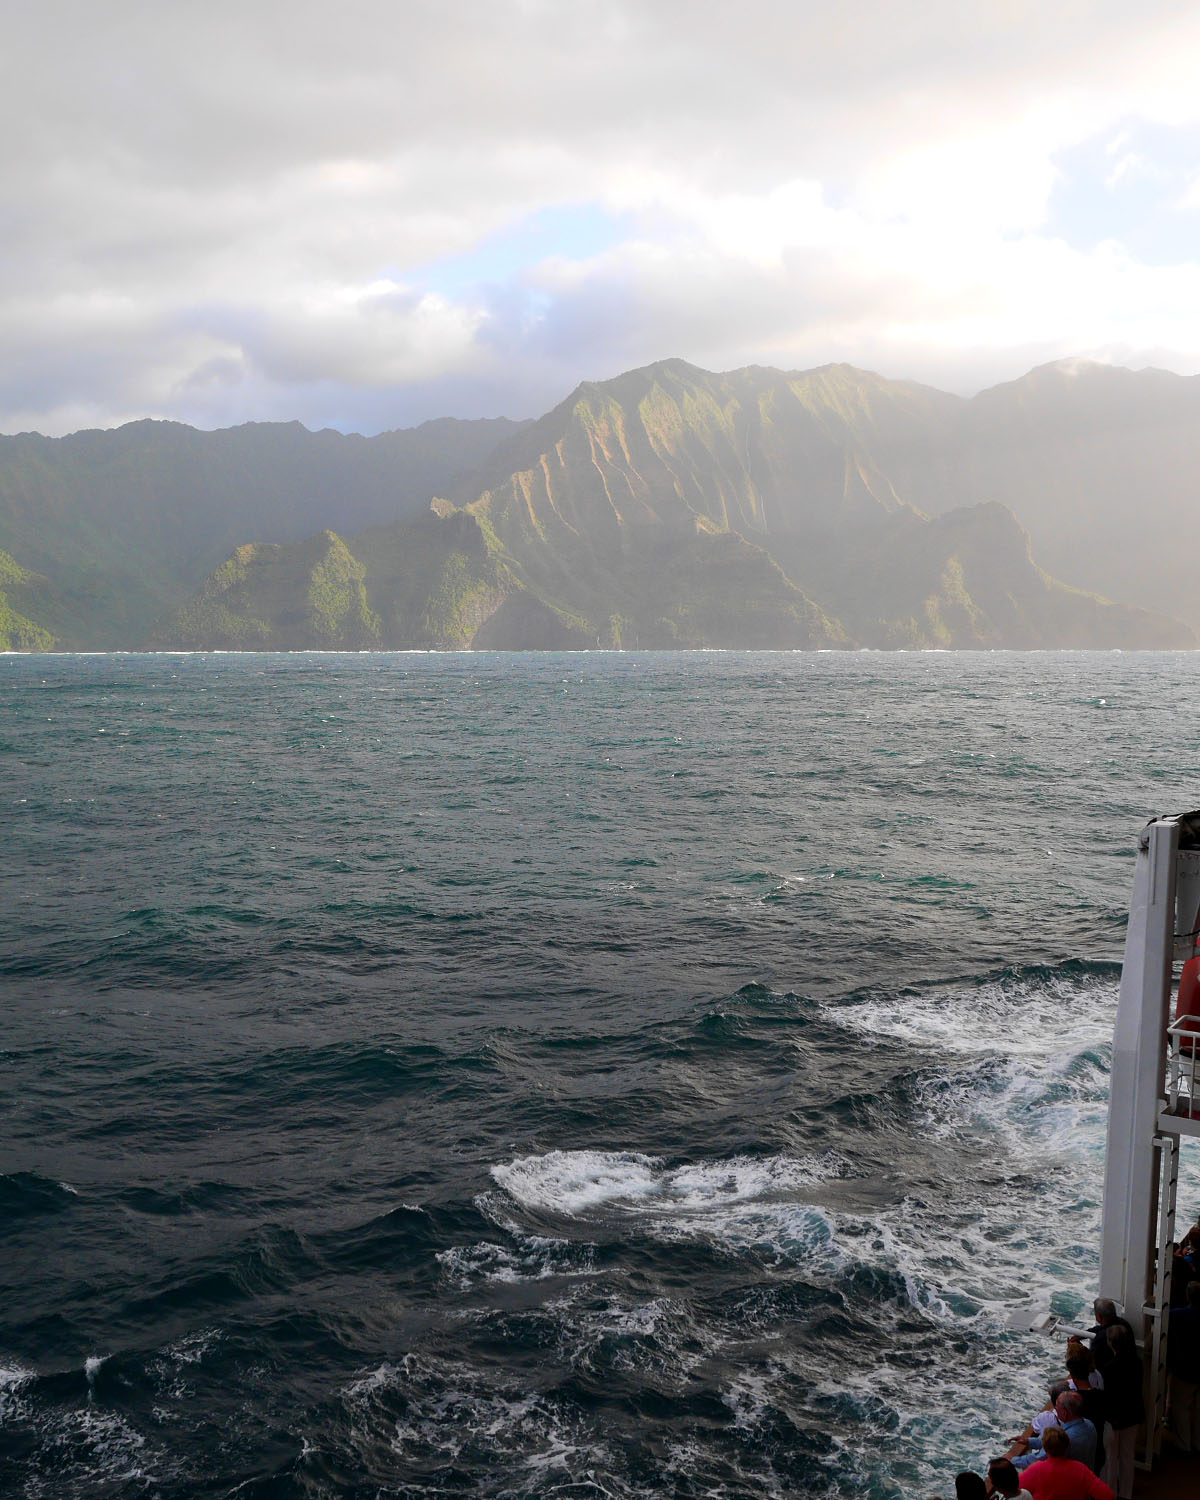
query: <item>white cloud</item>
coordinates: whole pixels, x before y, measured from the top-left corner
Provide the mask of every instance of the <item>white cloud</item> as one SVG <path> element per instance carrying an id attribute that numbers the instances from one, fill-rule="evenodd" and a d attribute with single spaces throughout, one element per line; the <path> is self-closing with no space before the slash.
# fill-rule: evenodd
<path id="1" fill-rule="evenodd" d="M 1188 6 L 1150 1 L 1134 16 L 1122 0 L 992 0 L 966 8 L 954 0 L 718 4 L 715 0 L 462 0 L 406 5 L 354 0 L 334 13 L 312 2 L 165 6 L 121 0 L 102 7 L 49 0 L 14 17 L 0 64 L 0 185 L 6 252 L 0 274 L 0 430 L 157 414 L 204 422 L 286 415 L 371 428 L 445 411 L 534 413 L 578 381 L 673 353 L 722 368 L 751 359 L 798 365 L 842 357 L 959 388 L 1018 373 L 1036 359 L 1106 347 L 1166 351 L 1179 368 L 1200 369 L 1196 264 L 1144 266 L 1115 244 L 1072 250 L 1045 229 L 1062 150 L 1108 131 L 1116 143 L 1108 170 L 1126 176 L 1155 170 L 1116 138 L 1130 118 L 1176 126 L 1200 119 L 1194 76 L 1200 19 Z M 583 260 L 558 253 L 494 286 L 447 295 L 422 268 L 465 251 L 544 205 L 591 202 L 637 222 L 626 242 Z"/>

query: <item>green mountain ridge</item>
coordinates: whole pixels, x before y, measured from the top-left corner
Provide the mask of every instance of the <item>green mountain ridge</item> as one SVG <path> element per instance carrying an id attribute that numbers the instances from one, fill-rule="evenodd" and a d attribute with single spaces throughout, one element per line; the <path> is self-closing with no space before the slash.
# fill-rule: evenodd
<path id="1" fill-rule="evenodd" d="M 578 389 L 559 406 L 500 445 L 451 500 L 435 501 L 430 517 L 346 539 L 345 556 L 361 563 L 361 600 L 337 640 L 349 646 L 766 646 L 811 647 L 1175 646 L 1194 644 L 1189 630 L 1166 617 L 1120 606 L 1057 582 L 1033 562 L 1028 535 L 1006 508 L 994 502 L 930 517 L 913 505 L 875 458 L 871 445 L 907 442 L 918 427 L 934 431 L 961 410 L 957 398 L 840 366 L 794 375 L 754 367 L 718 376 L 673 359 Z M 265 583 L 238 603 L 240 621 L 270 620 L 264 643 L 295 646 L 315 639 Z M 215 643 L 216 617 L 191 613 L 166 621 L 156 637 L 163 645 Z M 305 551 L 281 552 L 296 597 L 313 593 Z"/>
<path id="2" fill-rule="evenodd" d="M 1021 489 L 1044 450 L 1051 471 L 1093 440 L 1121 447 L 1120 410 L 1130 410 L 1129 432 L 1187 426 L 1198 386 L 1158 373 L 1054 365 L 969 400 L 840 364 L 792 373 L 756 366 L 717 375 L 673 358 L 580 387 L 535 423 L 445 423 L 365 440 L 278 423 L 208 434 L 157 422 L 65 439 L 0 439 L 0 542 L 41 584 L 22 583 L 8 606 L 25 624 L 65 644 L 251 648 L 694 646 L 1171 647 L 1195 645 L 1191 631 L 1166 613 L 1100 597 L 1079 565 L 1064 584 L 1042 567 L 1041 535 L 1055 533 L 1052 477 Z M 1043 501 L 1031 523 L 1029 493 Z"/>
<path id="3" fill-rule="evenodd" d="M 420 516 L 436 494 L 480 461 L 500 439 L 523 425 L 502 419 L 474 422 L 442 419 L 369 439 L 330 431 L 310 432 L 298 423 L 260 423 L 206 433 L 178 423 L 147 420 L 52 440 L 33 433 L 0 438 L 0 545 L 27 568 L 46 575 L 81 607 L 55 632 L 68 644 L 100 648 L 137 644 L 163 612 L 174 610 L 235 547 L 252 540 L 295 543 L 329 526 L 343 532 Z"/>

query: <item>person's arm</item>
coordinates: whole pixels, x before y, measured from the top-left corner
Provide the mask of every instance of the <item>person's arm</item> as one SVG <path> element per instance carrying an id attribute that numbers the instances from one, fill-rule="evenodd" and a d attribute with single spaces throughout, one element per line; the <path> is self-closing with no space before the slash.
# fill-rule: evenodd
<path id="1" fill-rule="evenodd" d="M 1115 1493 L 1111 1487 L 1087 1469 L 1086 1465 L 1081 1465 L 1087 1474 L 1089 1485 L 1087 1492 L 1091 1500 L 1115 1500 Z"/>
<path id="2" fill-rule="evenodd" d="M 1021 1443 L 1028 1443 L 1037 1436 L 1037 1430 L 1031 1420 L 1020 1433 L 1008 1440 L 1010 1444 Z"/>

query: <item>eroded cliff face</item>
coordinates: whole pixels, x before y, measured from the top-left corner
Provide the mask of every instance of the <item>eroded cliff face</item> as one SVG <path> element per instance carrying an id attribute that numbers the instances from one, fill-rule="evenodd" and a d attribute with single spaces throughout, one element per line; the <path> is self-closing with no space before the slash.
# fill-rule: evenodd
<path id="1" fill-rule="evenodd" d="M 300 543 L 241 546 L 183 606 L 165 610 L 150 639 L 161 646 L 556 648 L 593 646 L 698 647 L 938 646 L 1187 646 L 1191 631 L 1164 616 L 1124 607 L 1059 583 L 1036 564 L 1027 533 L 1006 508 L 993 502 L 961 506 L 923 504 L 922 482 L 962 439 L 969 402 L 841 365 L 796 375 L 756 367 L 718 376 L 673 359 L 580 388 L 541 420 L 515 431 L 422 516 L 342 536 L 330 530 Z"/>
<path id="2" fill-rule="evenodd" d="M 756 368 L 719 377 L 672 360 L 600 385 L 587 385 L 492 456 L 480 494 L 465 506 L 511 571 L 532 592 L 585 619 L 587 631 L 605 639 L 606 613 L 643 644 L 969 646 L 1187 645 L 1191 633 L 1165 617 L 1116 606 L 1057 583 L 1033 562 L 1028 535 L 1004 507 L 988 503 L 929 519 L 882 470 L 876 451 L 936 444 L 962 413 L 957 398 L 839 366 L 796 376 Z"/>

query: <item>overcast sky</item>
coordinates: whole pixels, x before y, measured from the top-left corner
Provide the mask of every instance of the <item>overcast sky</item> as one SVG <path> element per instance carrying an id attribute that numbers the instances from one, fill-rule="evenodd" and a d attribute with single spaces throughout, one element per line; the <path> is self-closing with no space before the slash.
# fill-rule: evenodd
<path id="1" fill-rule="evenodd" d="M 210 426 L 277 417 L 370 432 L 442 415 L 537 415 L 583 380 L 675 355 L 716 370 L 755 362 L 803 369 L 838 359 L 965 393 L 1075 354 L 1196 373 L 1200 361 L 1200 6 L 1156 1 L 1058 0 L 415 0 L 236 0 L 22 0 L 7 11 L 0 61 L 0 431 L 62 432 L 154 415 Z"/>

